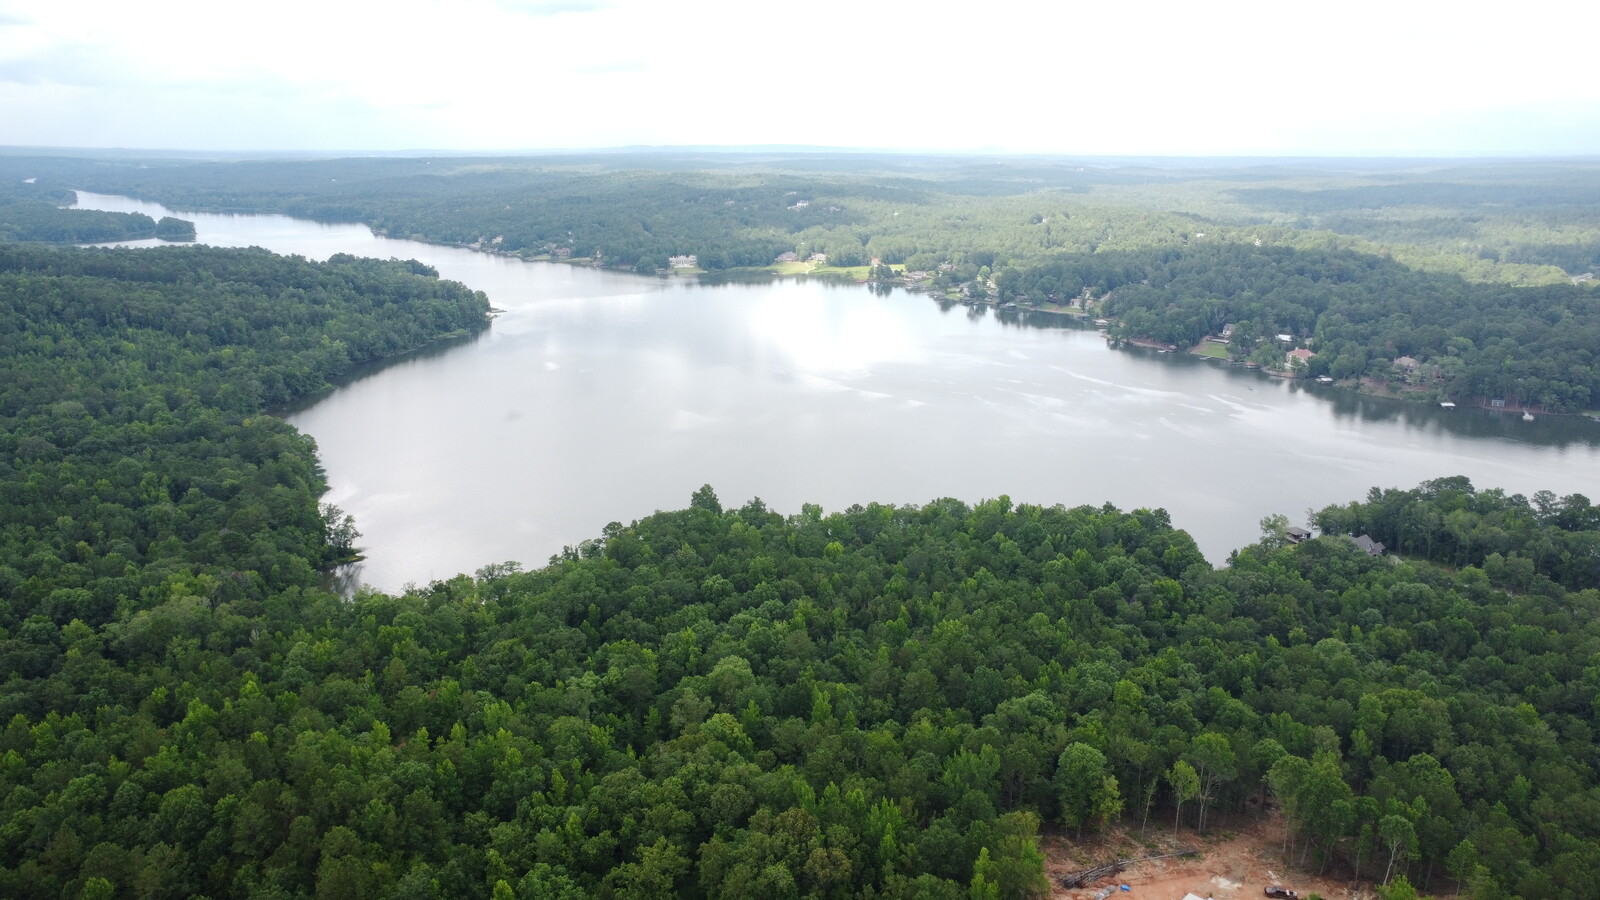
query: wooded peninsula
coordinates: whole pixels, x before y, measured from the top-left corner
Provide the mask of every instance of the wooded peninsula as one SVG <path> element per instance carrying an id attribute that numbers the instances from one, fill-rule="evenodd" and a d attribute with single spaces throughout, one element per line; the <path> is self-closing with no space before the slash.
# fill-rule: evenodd
<path id="1" fill-rule="evenodd" d="M 147 235 L 136 218 L 55 208 L 70 188 L 155 198 L 174 208 L 280 211 L 519 255 L 600 260 L 653 271 L 692 253 L 700 269 L 764 268 L 788 252 L 885 278 L 921 271 L 951 290 L 1040 307 L 1088 298 L 1133 335 L 1176 343 L 1231 330 L 1247 356 L 1285 332 L 1315 351 L 1310 372 L 1404 382 L 1391 359 L 1418 358 L 1431 389 L 1580 411 L 1597 404 L 1598 299 L 1583 273 L 1600 264 L 1600 180 L 1579 163 L 1428 168 L 1099 167 L 1032 161 L 874 158 L 619 155 L 591 158 L 214 162 L 0 157 L 9 186 L 0 205 L 0 895 L 11 897 L 774 897 L 983 898 L 1048 896 L 1041 837 L 1123 830 L 1156 847 L 1274 813 L 1285 820 L 1284 866 L 1379 886 L 1381 897 L 1584 898 L 1600 865 L 1600 509 L 1582 495 L 1514 495 L 1447 476 L 1316 511 L 1317 538 L 1269 517 L 1259 540 L 1214 568 L 1161 509 L 1016 505 L 1008 498 L 773 511 L 757 498 L 726 506 L 708 484 L 674 510 L 614 524 L 531 572 L 506 562 L 399 593 L 324 591 L 319 573 L 357 550 L 357 523 L 327 504 L 314 444 L 268 411 L 322 389 L 342 372 L 486 325 L 489 300 L 415 261 L 299 258 L 194 245 L 110 251 L 49 245 Z"/>

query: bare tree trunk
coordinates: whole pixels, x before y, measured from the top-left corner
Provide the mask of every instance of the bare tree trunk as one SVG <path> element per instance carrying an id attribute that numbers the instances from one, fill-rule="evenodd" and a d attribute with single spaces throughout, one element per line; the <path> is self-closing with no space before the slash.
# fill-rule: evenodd
<path id="1" fill-rule="evenodd" d="M 1148 786 L 1143 789 L 1143 813 L 1141 825 L 1141 841 L 1144 837 L 1156 790 L 1156 784 L 1153 780 Z"/>

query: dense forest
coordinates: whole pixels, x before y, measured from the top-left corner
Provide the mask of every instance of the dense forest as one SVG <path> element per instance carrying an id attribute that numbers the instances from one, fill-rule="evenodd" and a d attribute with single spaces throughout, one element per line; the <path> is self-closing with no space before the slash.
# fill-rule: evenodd
<path id="1" fill-rule="evenodd" d="M 146 197 L 185 209 L 280 212 L 325 221 L 362 221 L 381 233 L 532 257 L 577 260 L 649 273 L 690 254 L 704 271 L 769 268 L 782 255 L 825 258 L 827 267 L 976 301 L 1052 307 L 1075 303 L 1114 320 L 1113 336 L 1188 348 L 1234 324 L 1226 356 L 1285 370 L 1285 349 L 1308 346 L 1314 353 L 1301 373 L 1437 401 L 1488 402 L 1555 412 L 1600 411 L 1600 287 L 1600 168 L 1588 163 L 1389 165 L 1344 161 L 1245 164 L 1114 161 L 1088 165 L 1059 159 L 712 153 L 616 153 L 512 158 L 286 160 L 233 162 L 0 158 L 0 173 L 36 178 L 39 190 L 88 189 Z"/>
<path id="2" fill-rule="evenodd" d="M 155 220 L 141 213 L 125 213 L 63 208 L 76 199 L 70 190 L 41 186 L 36 182 L 11 179 L 0 185 L 0 242 L 85 243 L 101 243 L 156 238 L 168 241 L 193 241 L 196 231 L 192 222 L 168 216 Z"/>
<path id="3" fill-rule="evenodd" d="M 485 322 L 487 299 L 416 264 L 336 257 L 321 265 L 260 251 L 194 247 L 139 250 L 56 250 L 0 243 L 0 592 L 7 600 L 0 624 L 13 632 L 33 615 L 101 627 L 139 608 L 140 600 L 200 578 L 226 598 L 257 597 L 316 582 L 313 570 L 347 547 L 329 547 L 327 538 L 346 523 L 326 521 L 316 502 L 325 488 L 310 440 L 263 410 L 319 389 L 356 363 L 399 353 Z M 30 657 L 5 654 L 17 666 Z"/>
<path id="4" fill-rule="evenodd" d="M 1366 501 L 1325 508 L 1314 517 L 1318 528 L 1331 533 L 1366 533 L 1397 551 L 1453 566 L 1478 565 L 1499 582 L 1505 582 L 1520 591 L 1543 590 L 1547 579 L 1572 590 L 1600 589 L 1600 510 L 1581 494 L 1558 498 L 1549 492 L 1538 492 L 1531 498 L 1506 494 L 1499 489 L 1477 490 L 1463 478 L 1440 479 L 1415 489 L 1373 489 Z"/>
<path id="5" fill-rule="evenodd" d="M 141 213 L 123 213 L 58 208 L 48 203 L 0 197 L 0 241 L 71 243 L 102 243 L 156 238 L 169 241 L 193 241 L 195 234 L 193 223 L 165 215 L 159 221 Z"/>
<path id="6" fill-rule="evenodd" d="M 1285 369 L 1285 350 L 1307 345 L 1316 351 L 1303 370 L 1304 375 L 1389 380 L 1428 399 L 1468 401 L 1477 398 L 1498 398 L 1512 405 L 1571 412 L 1600 408 L 1600 295 L 1591 287 L 1568 284 L 1523 287 L 1473 282 L 1454 276 L 1421 272 L 1378 257 L 1347 251 L 1307 250 L 1233 243 L 1190 248 L 1181 253 L 1098 254 L 1081 263 L 1036 268 L 1017 276 L 1017 290 L 1081 289 L 1079 282 L 1110 293 L 1098 309 L 1114 319 L 1112 337 L 1148 339 L 1186 349 L 1232 325 L 1231 356 Z M 1400 358 L 1413 359 L 1409 372 L 1396 369 Z"/>
<path id="7" fill-rule="evenodd" d="M 1283 547 L 1272 535 L 1214 571 L 1161 511 L 1013 506 L 1005 499 L 778 515 L 756 500 L 728 510 L 704 487 L 686 509 L 616 525 L 534 573 L 498 565 L 397 596 L 363 592 L 349 602 L 300 586 L 261 598 L 230 595 L 216 579 L 176 578 L 133 599 L 103 626 L 38 611 L 8 630 L 4 790 L 0 887 L 9 896 L 429 897 L 1043 896 L 1039 829 L 1140 828 L 1215 828 L 1271 797 L 1290 821 L 1288 863 L 1486 897 L 1585 897 L 1600 857 L 1600 797 L 1594 729 L 1600 598 L 1465 552 L 1458 568 L 1371 557 L 1339 535 Z M 1420 497 L 1473 491 L 1450 479 L 1422 487 Z"/>

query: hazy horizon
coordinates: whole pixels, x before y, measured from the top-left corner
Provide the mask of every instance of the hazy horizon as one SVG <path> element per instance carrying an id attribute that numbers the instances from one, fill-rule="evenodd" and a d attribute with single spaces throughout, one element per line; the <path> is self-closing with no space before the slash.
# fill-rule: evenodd
<path id="1" fill-rule="evenodd" d="M 1081 154 L 1009 151 L 980 148 L 966 150 L 790 145 L 668 145 L 595 147 L 478 149 L 468 148 L 377 148 L 275 149 L 232 148 L 0 145 L 0 156 L 69 157 L 217 161 L 242 160 L 301 160 L 377 158 L 510 158 L 718 154 L 847 156 L 851 155 L 935 159 L 993 158 L 1022 161 L 1035 160 L 1104 167 L 1121 166 L 1215 166 L 1224 168 L 1280 164 L 1371 164 L 1376 166 L 1506 162 L 1567 163 L 1600 162 L 1600 151 L 1568 154 L 1479 154 L 1437 155 L 1313 154 L 1246 155 L 1230 154 Z"/>
<path id="2" fill-rule="evenodd" d="M 852 152 L 1187 158 L 1564 158 L 1600 155 L 1600 82 L 1590 76 L 1584 54 L 1564 52 L 1556 42 L 1600 22 L 1600 13 L 1539 0 L 1520 5 L 1516 17 L 1476 17 L 1362 0 L 1328 11 L 1249 1 L 1219 9 L 1168 1 L 1121 8 L 1039 8 L 1014 0 L 971 8 L 826 0 L 793 9 L 705 0 L 666 5 L 637 0 L 286 1 L 271 10 L 179 0 L 151 7 L 90 0 L 78 4 L 0 0 L 0 146 L 190 153 L 357 155 L 379 153 L 507 155 L 658 149 L 801 147 Z"/>

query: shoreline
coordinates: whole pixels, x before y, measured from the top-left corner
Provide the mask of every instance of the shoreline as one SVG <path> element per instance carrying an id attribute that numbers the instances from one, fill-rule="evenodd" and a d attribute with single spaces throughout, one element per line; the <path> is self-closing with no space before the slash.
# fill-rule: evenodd
<path id="1" fill-rule="evenodd" d="M 1600 410 L 1559 411 L 1547 409 L 1536 405 L 1508 403 L 1500 407 L 1491 406 L 1487 397 L 1475 397 L 1451 401 L 1433 389 L 1394 391 L 1379 387 L 1368 376 L 1357 379 L 1346 379 L 1318 385 L 1378 399 L 1391 400 L 1427 406 L 1436 406 L 1441 402 L 1453 402 L 1458 409 L 1473 409 L 1488 412 L 1521 415 L 1586 418 L 1600 424 Z M 1176 346 L 1144 338 L 1123 338 L 1114 340 L 1108 338 L 1108 346 L 1114 348 L 1130 345 L 1163 354 L 1176 352 Z M 1317 384 L 1309 375 L 1261 366 L 1251 370 L 1270 377 Z M 1184 354 L 1203 361 L 1213 360 L 1231 367 L 1240 364 L 1231 358 L 1215 357 L 1197 353 L 1191 349 Z"/>
<path id="2" fill-rule="evenodd" d="M 685 277 L 700 281 L 725 277 L 749 278 L 759 276 L 774 280 L 792 276 L 849 279 L 858 284 L 884 284 L 941 299 L 954 299 L 947 295 L 941 298 L 931 286 L 900 280 L 881 281 L 854 277 L 849 270 L 816 265 L 804 272 L 786 273 L 773 266 L 753 266 L 712 271 L 701 269 L 672 269 L 660 277 Z M 523 250 L 505 250 L 490 245 L 435 240 L 412 235 L 408 240 L 526 261 L 575 265 L 625 272 L 633 271 L 628 267 L 595 266 L 592 258 L 558 257 L 548 253 L 530 254 Z M 1456 402 L 1458 408 L 1480 409 L 1486 411 L 1561 417 L 1578 416 L 1600 423 L 1600 409 L 1564 412 L 1523 405 L 1496 407 L 1485 405 L 1485 397 Z M 1418 396 L 1432 392 L 1396 392 L 1369 389 L 1362 377 L 1358 386 L 1351 388 L 1347 379 L 1326 386 L 1376 398 L 1423 404 L 1438 404 L 1438 395 Z M 1112 340 L 1108 338 L 1108 346 L 1131 345 L 1165 354 L 1178 352 L 1179 346 L 1143 338 Z M 1016 306 L 1015 310 L 1050 314 L 1081 320 L 1091 320 L 1092 313 L 1086 310 L 1028 305 Z M 1256 370 L 1270 377 L 1314 381 L 1309 376 L 1261 367 Z M 985 298 L 960 301 L 1003 309 L 1003 305 L 995 300 Z M 472 330 L 439 337 L 429 344 L 470 335 Z M 1235 364 L 1231 358 L 1209 357 L 1185 351 L 1199 359 L 1214 359 L 1228 365 Z M 486 326 L 503 310 L 491 309 L 486 318 Z M 356 365 L 369 365 L 388 361 L 395 357 L 385 357 Z M 365 225 L 377 236 L 391 236 L 365 223 L 353 223 Z M 401 357 L 430 347 L 425 345 L 395 355 Z M 338 384 L 331 384 L 317 394 L 326 393 Z"/>

